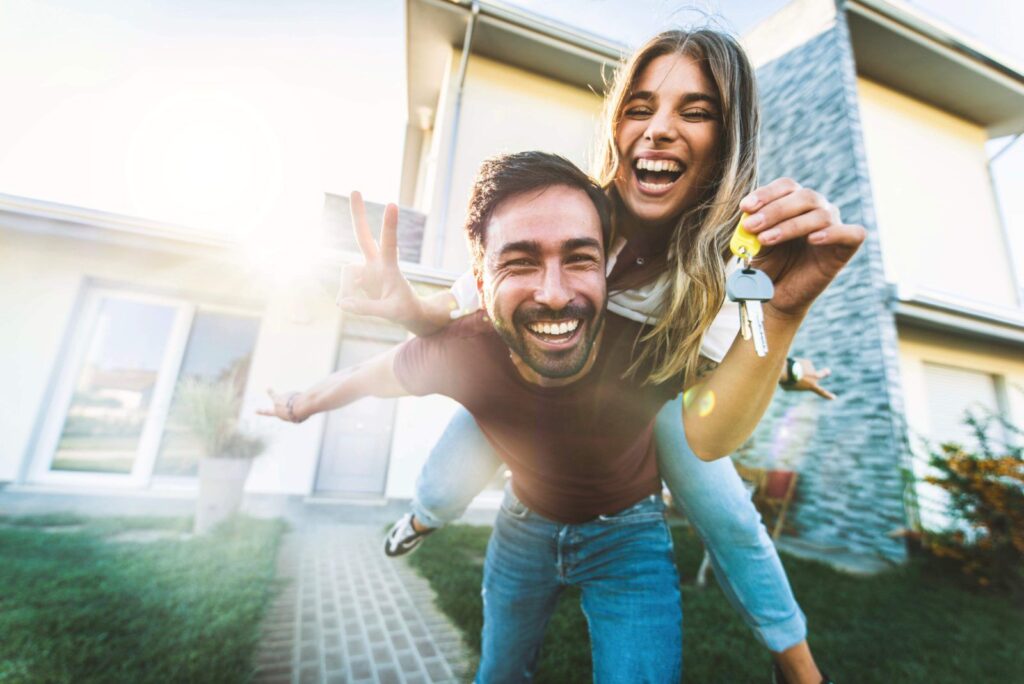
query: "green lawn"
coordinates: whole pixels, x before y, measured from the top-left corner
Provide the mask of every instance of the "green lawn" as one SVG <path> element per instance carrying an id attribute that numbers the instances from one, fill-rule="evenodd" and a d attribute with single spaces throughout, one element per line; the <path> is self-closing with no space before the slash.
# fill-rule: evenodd
<path id="1" fill-rule="evenodd" d="M 230 521 L 207 537 L 134 543 L 113 541 L 111 536 L 130 530 L 167 529 L 183 533 L 191 528 L 191 519 L 85 519 L 69 515 L 0 519 L 0 682 L 231 682 L 248 680 L 261 617 L 274 589 L 275 556 L 284 524 L 243 518 Z"/>
<path id="2" fill-rule="evenodd" d="M 875 577 L 859 578 L 840 573 L 820 564 L 787 557 L 783 560 L 810 625 L 810 644 L 820 662 L 839 683 L 905 683 L 1020 682 L 1024 676 L 1024 610 L 1005 596 L 979 594 L 964 587 L 956 573 L 921 560 Z M 688 529 L 674 529 L 677 557 L 683 582 L 685 682 L 769 682 L 770 658 L 713 584 L 702 591 L 691 586 L 703 549 Z M 439 605 L 463 631 L 470 646 L 478 652 L 481 621 L 480 587 L 483 555 L 490 528 L 457 526 L 434 533 L 410 561 L 431 583 L 438 595 Z M 576 593 L 570 592 L 564 596 L 546 634 L 538 681 L 562 684 L 591 681 L 588 636 Z"/>

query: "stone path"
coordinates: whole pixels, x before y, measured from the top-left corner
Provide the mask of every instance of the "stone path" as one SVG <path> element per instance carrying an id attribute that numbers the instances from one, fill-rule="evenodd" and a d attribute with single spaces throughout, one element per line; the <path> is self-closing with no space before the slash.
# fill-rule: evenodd
<path id="1" fill-rule="evenodd" d="M 434 595 L 427 582 L 401 560 L 385 559 L 381 550 L 383 530 L 377 525 L 322 524 L 291 533 L 285 538 L 279 557 L 278 576 L 288 582 L 267 614 L 253 682 L 305 684 L 317 682 L 340 683 L 374 682 L 404 684 L 470 681 L 474 665 L 457 629 L 434 607 Z"/>

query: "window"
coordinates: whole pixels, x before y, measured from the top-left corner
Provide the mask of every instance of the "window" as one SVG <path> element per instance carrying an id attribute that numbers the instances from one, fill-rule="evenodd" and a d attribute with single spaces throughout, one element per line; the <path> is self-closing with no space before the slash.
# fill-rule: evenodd
<path id="1" fill-rule="evenodd" d="M 130 473 L 135 463 L 143 431 L 152 407 L 153 393 L 176 313 L 172 307 L 114 298 L 102 298 L 85 359 L 81 366 L 51 466 L 52 470 Z"/>
<path id="2" fill-rule="evenodd" d="M 192 437 L 177 418 L 174 399 L 178 385 L 186 378 L 233 381 L 240 397 L 246 383 L 251 356 L 259 326 L 259 318 L 249 312 L 202 306 L 182 300 L 97 288 L 88 292 L 74 328 L 53 401 L 45 408 L 44 425 L 30 476 L 33 480 L 79 483 L 99 480 L 111 484 L 145 485 L 154 475 L 194 476 L 199 454 Z"/>
<path id="3" fill-rule="evenodd" d="M 949 514 L 949 497 L 943 489 L 922 480 L 935 471 L 928 464 L 930 452 L 943 443 L 954 442 L 969 450 L 977 449 L 977 441 L 972 430 L 965 422 L 966 413 L 971 412 L 981 417 L 988 414 L 1004 412 L 999 390 L 1003 379 L 980 371 L 930 363 L 924 363 L 924 375 L 927 392 L 928 433 L 923 436 L 927 444 L 922 446 L 915 460 L 916 490 L 921 523 L 927 529 L 944 529 L 953 524 Z M 995 438 L 1002 439 L 1006 435 L 998 434 Z"/>
<path id="4" fill-rule="evenodd" d="M 165 427 L 154 472 L 157 475 L 194 476 L 198 471 L 199 449 L 191 432 L 181 421 L 177 410 L 180 385 L 187 379 L 195 379 L 207 382 L 231 382 L 239 399 L 244 391 L 259 324 L 259 320 L 254 317 L 200 310 L 195 315 Z"/>

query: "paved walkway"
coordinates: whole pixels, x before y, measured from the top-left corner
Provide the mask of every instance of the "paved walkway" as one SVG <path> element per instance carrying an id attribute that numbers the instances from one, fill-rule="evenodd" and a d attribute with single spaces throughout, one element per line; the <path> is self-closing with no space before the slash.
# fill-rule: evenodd
<path id="1" fill-rule="evenodd" d="M 381 525 L 318 523 L 287 535 L 279 556 L 279 576 L 288 583 L 267 614 L 254 683 L 375 682 L 405 684 L 469 681 L 474 665 L 457 629 L 434 607 L 434 595 L 427 582 L 408 566 L 407 561 L 385 559 L 381 550 L 383 530 Z"/>

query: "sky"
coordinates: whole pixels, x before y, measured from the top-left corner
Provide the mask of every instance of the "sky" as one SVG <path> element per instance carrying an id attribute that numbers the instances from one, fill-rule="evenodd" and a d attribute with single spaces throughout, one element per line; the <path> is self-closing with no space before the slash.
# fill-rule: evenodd
<path id="1" fill-rule="evenodd" d="M 358 188 L 372 200 L 389 201 L 397 196 L 405 128 L 405 0 L 153 0 L 0 0 L 0 87 L 5 103 L 0 109 L 0 192 L 172 223 L 256 242 L 279 242 L 313 232 L 319 224 L 324 192 L 345 193 Z M 786 0 L 704 0 L 686 3 L 659 0 L 519 0 L 511 4 L 631 45 L 668 26 L 710 22 L 741 34 L 785 4 Z M 1024 64 L 1024 49 L 1011 28 L 1024 26 L 1024 2 L 917 0 L 911 3 L 1018 64 Z M 1024 143 L 1019 143 L 997 161 L 997 184 L 1008 188 L 1024 181 Z M 1024 230 L 1024 216 L 1012 208 L 1012 220 Z"/>

